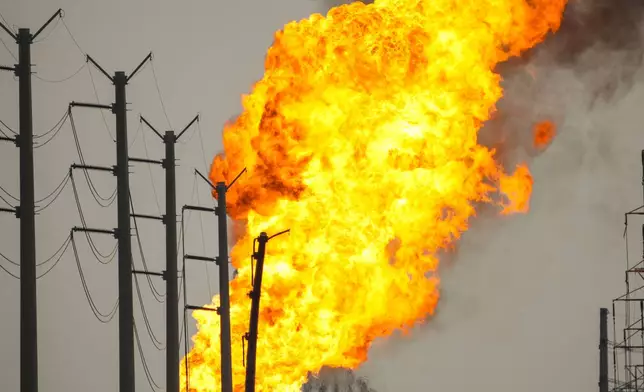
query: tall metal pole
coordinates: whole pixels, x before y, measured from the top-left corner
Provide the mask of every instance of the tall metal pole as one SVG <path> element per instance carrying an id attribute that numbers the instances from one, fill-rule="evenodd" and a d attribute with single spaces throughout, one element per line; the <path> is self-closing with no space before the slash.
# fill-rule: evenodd
<path id="1" fill-rule="evenodd" d="M 127 79 L 124 72 L 116 72 L 113 79 L 115 90 L 115 102 L 113 110 L 116 117 L 116 133 L 117 155 L 116 159 L 117 181 L 118 235 L 118 274 L 119 296 L 119 392 L 133 392 L 135 388 L 134 343 L 133 320 L 131 238 L 129 191 L 129 175 L 127 121 L 126 92 Z"/>
<path id="2" fill-rule="evenodd" d="M 229 293 L 228 245 L 227 228 L 226 195 L 227 187 L 224 182 L 219 182 L 216 186 L 218 207 L 217 206 L 219 241 L 219 255 L 218 259 L 219 271 L 220 308 L 221 344 L 221 392 L 233 392 L 231 348 L 230 298 Z"/>
<path id="3" fill-rule="evenodd" d="M 179 392 L 179 342 L 178 319 L 178 295 L 177 258 L 176 197 L 176 180 L 175 147 L 176 138 L 174 131 L 167 131 L 164 136 L 165 150 L 165 157 L 164 164 L 166 179 L 166 211 L 165 215 L 166 235 L 166 284 L 167 288 L 166 303 L 166 392 Z"/>
<path id="4" fill-rule="evenodd" d="M 608 379 L 608 309 L 604 308 L 600 308 L 600 341 L 599 348 L 600 352 L 599 371 L 599 392 L 608 392 L 609 388 Z"/>
<path id="5" fill-rule="evenodd" d="M 38 388 L 37 322 L 36 260 L 35 243 L 34 163 L 33 148 L 32 94 L 31 81 L 31 50 L 32 36 L 28 28 L 20 28 L 16 39 L 19 46 L 19 63 L 16 72 L 19 79 L 19 107 L 20 125 L 18 142 L 20 150 L 20 205 L 19 209 L 20 223 L 20 246 L 21 334 L 20 338 L 21 350 L 20 358 L 21 392 L 36 392 Z"/>
<path id="6" fill-rule="evenodd" d="M 257 345 L 260 303 L 262 279 L 266 248 L 266 244 L 270 238 L 263 231 L 258 238 L 258 250 L 254 252 L 253 257 L 256 261 L 253 286 L 250 295 L 252 300 L 251 305 L 249 334 L 248 337 L 248 349 L 246 369 L 245 392 L 255 392 L 256 363 Z"/>

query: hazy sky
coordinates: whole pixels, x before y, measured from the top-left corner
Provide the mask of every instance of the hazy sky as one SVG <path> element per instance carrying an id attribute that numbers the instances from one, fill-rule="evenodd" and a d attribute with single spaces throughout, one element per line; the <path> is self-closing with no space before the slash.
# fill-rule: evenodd
<path id="1" fill-rule="evenodd" d="M 561 133 L 549 149 L 531 163 L 535 184 L 530 214 L 500 219 L 481 217 L 464 237 L 456 260 L 443 274 L 444 295 L 437 318 L 409 336 L 376 342 L 367 363 L 359 370 L 379 392 L 463 391 L 469 389 L 500 392 L 587 391 L 597 388 L 598 309 L 623 291 L 624 244 L 623 239 L 623 213 L 642 202 L 640 152 L 644 144 L 641 77 L 637 74 L 635 87 L 618 100 L 588 108 L 585 84 L 590 76 L 547 66 L 545 59 L 533 82 L 519 76 L 508 79 L 508 100 L 532 109 L 528 117 L 513 122 L 528 129 L 535 117 L 557 113 Z M 171 125 L 179 129 L 197 113 L 202 113 L 203 153 L 198 134 L 177 147 L 179 204 L 208 204 L 208 188 L 197 181 L 199 192 L 193 193 L 193 168 L 203 169 L 221 148 L 220 125 L 240 110 L 240 97 L 262 73 L 264 53 L 272 40 L 272 33 L 285 23 L 325 9 L 325 3 L 311 0 L 240 1 L 84 1 L 6 0 L 0 6 L 0 13 L 13 25 L 37 28 L 59 7 L 65 9 L 65 20 L 81 47 L 109 71 L 131 71 L 151 49 L 155 55 L 154 66 Z M 110 324 L 101 324 L 93 317 L 82 290 L 71 248 L 56 268 L 38 282 L 40 390 L 54 392 L 89 390 L 101 392 L 118 391 L 117 317 Z M 19 282 L 0 272 L 1 311 L 0 324 L 0 390 L 16 391 L 19 384 Z M 89 71 L 85 70 L 63 83 L 50 83 L 34 78 L 34 127 L 38 135 L 58 121 L 70 101 L 95 102 Z M 132 82 L 128 91 L 131 156 L 146 156 L 142 134 L 137 132 L 139 112 L 164 131 L 168 127 L 149 65 Z M 62 80 L 78 69 L 85 60 L 60 23 L 46 40 L 33 46 L 33 60 L 40 79 Z M 71 227 L 80 225 L 70 186 L 54 205 L 37 216 L 37 260 L 44 260 L 58 248 Z M 36 199 L 48 194 L 60 181 L 73 161 L 79 163 L 68 125 L 53 142 L 36 151 Z M 78 109 L 74 113 L 87 162 L 98 165 L 113 165 L 115 155 L 99 111 Z M 106 313 L 113 305 L 117 294 L 116 263 L 105 266 L 98 263 L 89 252 L 84 237 L 77 240 L 88 285 L 99 308 Z M 152 167 L 158 205 L 146 165 L 133 167 L 132 192 L 137 213 L 156 214 L 163 210 L 163 171 Z M 205 240 L 202 244 L 199 216 L 190 219 L 186 251 L 215 256 L 217 236 L 214 217 L 204 215 Z M 203 305 L 216 290 L 217 274 L 213 267 L 207 276 L 201 263 L 188 267 L 189 303 Z M 165 236 L 159 222 L 139 222 L 145 254 L 153 270 L 163 270 Z M 79 172 L 76 176 L 88 226 L 112 229 L 116 224 L 115 208 L 102 209 L 93 201 Z M 0 73 L 0 119 L 17 129 L 17 84 L 9 73 Z M 11 144 L 0 144 L 0 185 L 18 195 L 18 153 Z M 135 299 L 135 314 L 148 364 L 157 383 L 164 385 L 164 353 L 156 350 L 145 332 L 139 306 Z M 10 215 L 1 214 L 0 252 L 18 261 L 18 221 Z M 144 279 L 139 281 L 155 333 L 164 341 L 164 305 L 156 303 Z M 112 85 L 92 69 L 102 103 L 113 101 Z M 102 194 L 111 193 L 116 180 L 109 174 L 91 173 Z M 161 158 L 164 146 L 149 131 L 145 135 L 150 158 Z M 137 353 L 137 390 L 149 390 Z M 632 225 L 632 254 L 641 255 L 636 224 Z M 96 236 L 101 251 L 110 252 L 115 240 Z M 0 46 L 0 64 L 14 64 L 10 54 Z M 106 112 L 110 133 L 114 130 L 114 118 Z M 15 54 L 15 45 L 3 38 Z M 136 263 L 141 264 L 133 241 Z M 162 281 L 154 281 L 163 292 Z"/>

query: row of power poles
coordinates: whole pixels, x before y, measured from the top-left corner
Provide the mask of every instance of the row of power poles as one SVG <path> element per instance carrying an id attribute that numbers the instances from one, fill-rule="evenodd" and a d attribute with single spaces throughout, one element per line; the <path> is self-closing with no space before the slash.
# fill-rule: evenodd
<path id="1" fill-rule="evenodd" d="M 89 55 L 86 60 L 98 69 L 114 86 L 115 102 L 111 105 L 71 102 L 69 106 L 70 116 L 73 107 L 109 110 L 116 116 L 116 166 L 104 167 L 74 164 L 72 168 L 110 172 L 117 177 L 117 200 L 118 228 L 111 230 L 82 227 L 73 230 L 114 235 L 118 242 L 119 342 L 119 392 L 135 392 L 134 327 L 132 274 L 146 274 L 162 277 L 166 284 L 166 392 L 176 392 L 180 390 L 179 369 L 178 282 L 176 172 L 175 145 L 181 137 L 200 117 L 195 117 L 181 132 L 167 131 L 162 135 L 145 118 L 140 119 L 165 143 L 165 158 L 159 161 L 129 157 L 128 144 L 126 88 L 131 79 L 152 57 L 151 53 L 128 75 L 120 70 L 110 75 Z M 20 206 L 15 208 L 0 208 L 0 212 L 14 213 L 20 220 L 20 392 L 38 392 L 38 361 L 34 176 L 31 44 L 58 17 L 63 17 L 60 9 L 33 35 L 28 28 L 20 28 L 16 34 L 0 21 L 0 28 L 16 42 L 19 48 L 18 64 L 14 66 L 0 66 L 0 70 L 13 72 L 19 81 L 19 133 L 14 137 L 0 137 L 0 141 L 14 142 L 20 149 Z M 245 171 L 245 169 L 229 184 L 222 182 L 213 185 L 202 174 L 197 172 L 213 189 L 217 196 L 217 208 L 211 209 L 195 206 L 184 206 L 184 210 L 212 211 L 218 216 L 219 254 L 215 259 L 184 254 L 184 261 L 191 258 L 216 262 L 219 270 L 220 307 L 215 310 L 220 315 L 221 335 L 221 392 L 233 392 L 232 368 L 226 194 L 229 189 Z M 129 181 L 129 166 L 131 162 L 158 164 L 165 169 L 166 200 L 165 215 L 161 217 L 137 214 L 132 211 Z M 166 267 L 164 272 L 137 271 L 132 268 L 131 218 L 148 218 L 162 221 L 166 230 Z M 260 295 L 263 265 L 267 241 L 289 230 L 268 237 L 264 232 L 256 239 L 257 248 L 253 250 L 253 257 L 256 261 L 254 279 L 249 295 L 252 299 L 249 332 L 244 337 L 248 342 L 245 387 L 246 392 L 254 392 Z M 213 309 L 189 305 L 184 302 L 184 319 L 187 310 L 201 310 L 212 311 Z M 185 261 L 183 271 L 185 302 Z"/>

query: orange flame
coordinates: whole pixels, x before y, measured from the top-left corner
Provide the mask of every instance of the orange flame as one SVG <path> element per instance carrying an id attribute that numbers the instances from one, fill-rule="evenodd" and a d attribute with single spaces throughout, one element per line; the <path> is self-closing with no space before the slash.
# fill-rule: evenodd
<path id="1" fill-rule="evenodd" d="M 535 148 L 542 149 L 548 146 L 556 135 L 556 131 L 555 124 L 550 121 L 543 121 L 535 125 L 534 130 L 534 144 Z"/>
<path id="2" fill-rule="evenodd" d="M 225 155 L 215 157 L 210 176 L 213 181 L 231 181 L 244 167 L 249 171 L 229 190 L 228 207 L 231 218 L 246 221 L 247 230 L 230 252 L 238 275 L 231 283 L 231 306 L 234 391 L 243 391 L 242 337 L 248 330 L 250 301 L 247 295 L 251 277 L 250 256 L 253 238 L 263 231 L 270 235 L 289 228 L 291 236 L 279 237 L 268 244 L 262 295 L 258 349 L 257 392 L 298 391 L 309 371 L 316 372 L 324 365 L 355 368 L 365 361 L 372 340 L 409 328 L 433 313 L 439 298 L 436 251 L 451 245 L 465 231 L 478 203 L 489 202 L 504 207 L 504 213 L 527 211 L 532 182 L 528 169 L 521 165 L 513 175 L 506 175 L 494 158 L 494 151 L 477 144 L 477 132 L 488 119 L 502 93 L 494 66 L 540 42 L 548 32 L 558 29 L 566 0 L 378 0 L 372 5 L 357 3 L 332 9 L 326 17 L 319 15 L 288 24 L 278 32 L 266 58 L 264 76 L 243 99 L 244 112 L 226 127 L 223 134 Z M 187 359 L 190 365 L 189 391 L 220 391 L 219 318 L 213 312 L 193 312 L 199 328 Z"/>

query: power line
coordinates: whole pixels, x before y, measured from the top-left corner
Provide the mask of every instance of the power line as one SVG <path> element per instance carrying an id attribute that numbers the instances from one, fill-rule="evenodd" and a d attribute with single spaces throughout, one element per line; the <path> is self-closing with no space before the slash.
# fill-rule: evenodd
<path id="1" fill-rule="evenodd" d="M 19 280 L 20 278 L 19 276 L 14 274 L 7 269 L 1 264 L 0 265 L 0 269 L 1 269 L 6 273 L 12 277 Z M 0 253 L 0 257 L 7 259 L 4 255 Z"/>
<path id="2" fill-rule="evenodd" d="M 162 303 L 166 300 L 163 298 L 165 294 L 158 291 L 152 281 L 148 273 L 147 272 L 151 271 L 149 270 L 143 249 L 142 243 L 138 226 L 137 218 L 134 216 L 133 220 L 135 232 L 142 262 L 146 277 L 151 290 L 157 302 Z M 133 215 L 136 215 L 132 198 L 130 191 L 130 207 Z"/>
<path id="3" fill-rule="evenodd" d="M 6 129 L 15 135 L 17 135 L 17 132 L 6 124 L 4 121 L 0 120 L 0 125 L 4 126 Z M 7 136 L 6 133 L 5 136 Z M 1 132 L 1 128 L 0 130 Z M 3 133 L 4 135 L 4 132 Z"/>
<path id="4" fill-rule="evenodd" d="M 163 390 L 156 382 L 152 376 L 145 357 L 136 325 L 136 322 L 133 322 L 135 335 L 139 354 L 149 386 L 154 391 L 158 391 Z"/>
<path id="5" fill-rule="evenodd" d="M 157 208 L 157 213 L 161 214 L 161 209 L 158 195 L 155 183 L 152 172 L 152 169 L 150 165 L 147 165 L 147 167 L 149 175 L 154 196 L 154 200 L 156 204 Z M 150 159 L 147 143 L 147 140 L 145 136 L 145 132 L 141 132 L 141 136 L 142 136 L 145 154 L 147 159 Z M 140 120 L 140 126 L 141 124 L 142 120 L 141 122 Z"/>
<path id="6" fill-rule="evenodd" d="M 19 199 L 18 199 L 7 191 L 1 186 L 0 187 L 0 191 L 1 191 L 6 194 L 9 198 L 19 203 L 20 202 Z M 1 195 L 0 196 L 0 200 L 1 200 L 7 204 L 7 205 L 12 207 L 14 206 Z"/>
<path id="7" fill-rule="evenodd" d="M 95 244 L 89 232 L 85 231 L 85 235 L 87 239 L 90 249 L 99 263 L 106 265 L 113 261 L 115 257 L 117 250 L 117 245 L 115 245 L 113 249 L 109 254 L 105 255 L 101 252 Z M 87 229 L 88 227 L 84 216 L 73 174 L 70 175 L 73 190 L 75 198 L 77 208 L 83 229 Z"/>
<path id="8" fill-rule="evenodd" d="M 168 115 L 160 88 L 154 65 L 154 59 L 151 59 L 151 68 L 157 91 L 161 106 L 168 124 L 169 128 L 169 129 L 173 129 L 171 122 Z"/>
<path id="9" fill-rule="evenodd" d="M 138 298 L 144 321 L 148 334 L 156 349 L 160 351 L 164 349 L 163 343 L 159 340 L 153 330 L 145 309 L 145 305 L 142 297 L 137 274 L 134 274 L 134 280 Z"/>
<path id="10" fill-rule="evenodd" d="M 33 41 L 34 44 L 39 43 L 40 43 L 47 40 L 58 28 L 62 19 L 64 14 L 62 10 L 61 10 L 58 16 L 59 16 L 57 20 L 56 19 L 56 24 L 50 30 L 47 35 L 42 38 L 38 40 Z"/>
<path id="11" fill-rule="evenodd" d="M 111 321 L 114 317 L 119 306 L 120 299 L 116 300 L 115 304 L 110 312 L 106 314 L 102 313 L 98 308 L 93 300 L 85 279 L 81 265 L 74 237 L 72 231 L 71 237 L 71 241 L 77 267 L 83 288 L 85 294 L 91 309 L 94 315 L 100 322 L 105 324 Z"/>
<path id="12" fill-rule="evenodd" d="M 53 191 L 49 194 L 43 198 L 35 202 L 36 204 L 44 201 L 51 198 L 43 207 L 40 207 L 35 210 L 36 214 L 45 210 L 55 202 L 58 198 L 69 182 L 71 176 L 71 172 L 69 172 L 65 177 Z"/>
<path id="13" fill-rule="evenodd" d="M 75 77 L 76 76 L 86 67 L 87 63 L 85 61 L 81 66 L 68 76 L 64 77 L 60 79 L 52 79 L 44 78 L 35 74 L 34 75 L 35 78 L 43 82 L 48 83 L 56 84 L 65 82 Z"/>
<path id="14" fill-rule="evenodd" d="M 65 241 L 61 247 L 56 252 L 52 257 L 38 265 L 41 265 L 53 259 L 55 255 L 59 253 L 58 257 L 56 259 L 52 264 L 46 271 L 36 277 L 39 279 L 45 276 L 51 271 L 55 268 L 67 251 L 71 242 L 71 234 L 70 234 Z"/>
<path id="15" fill-rule="evenodd" d="M 18 60 L 16 56 L 6 43 L 2 38 L 0 38 L 0 42 L 15 61 L 19 61 Z"/>
<path id="16" fill-rule="evenodd" d="M 83 173 L 89 186 L 90 192 L 98 204 L 103 207 L 109 207 L 115 202 L 117 194 L 117 190 L 116 186 L 113 192 L 108 198 L 104 197 L 99 193 L 90 176 L 87 169 L 83 168 Z M 79 140 L 78 135 L 75 124 L 73 113 L 70 107 L 69 112 L 69 117 L 73 135 L 77 151 L 81 164 L 85 165 L 85 161 L 82 150 Z"/>

